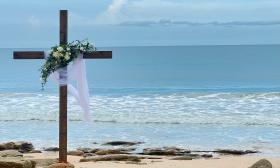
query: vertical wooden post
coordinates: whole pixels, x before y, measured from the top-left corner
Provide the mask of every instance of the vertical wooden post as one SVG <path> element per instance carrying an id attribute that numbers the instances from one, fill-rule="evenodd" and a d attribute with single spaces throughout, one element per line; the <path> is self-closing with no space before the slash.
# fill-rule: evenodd
<path id="1" fill-rule="evenodd" d="M 63 163 L 67 163 L 67 86 L 60 86 L 59 89 L 59 134 L 59 162 Z M 67 10 L 60 10 L 60 44 L 67 44 L 68 18 L 68 14 Z"/>

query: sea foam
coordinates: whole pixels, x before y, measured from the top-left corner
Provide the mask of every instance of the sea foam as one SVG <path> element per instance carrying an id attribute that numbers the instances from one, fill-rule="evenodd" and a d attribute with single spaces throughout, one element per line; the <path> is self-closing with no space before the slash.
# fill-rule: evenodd
<path id="1" fill-rule="evenodd" d="M 257 125 L 268 125 L 279 126 L 280 120 L 280 93 L 275 92 L 271 93 L 181 93 L 130 95 L 99 95 L 90 97 L 90 107 L 93 121 L 98 122 L 143 123 L 180 124 L 202 124 Z M 0 95 L 0 121 L 20 121 L 31 120 L 54 121 L 58 121 L 58 96 L 54 94 L 20 93 L 4 93 Z M 72 97 L 69 97 L 68 106 L 69 111 L 68 115 L 70 121 L 78 121 L 82 120 L 82 112 L 80 108 Z"/>

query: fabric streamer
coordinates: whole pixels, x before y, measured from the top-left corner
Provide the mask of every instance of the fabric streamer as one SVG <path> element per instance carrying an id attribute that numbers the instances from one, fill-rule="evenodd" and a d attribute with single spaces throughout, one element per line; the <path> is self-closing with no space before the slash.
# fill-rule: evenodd
<path id="1" fill-rule="evenodd" d="M 50 78 L 54 80 L 55 83 L 61 86 L 63 86 L 67 85 L 69 93 L 74 96 L 77 102 L 81 107 L 84 112 L 84 120 L 86 121 L 90 121 L 91 116 L 90 118 L 89 97 L 89 92 L 86 74 L 86 66 L 85 61 L 82 54 L 80 54 L 77 59 L 76 59 L 66 67 L 64 68 L 59 69 L 50 75 Z M 49 55 L 49 54 L 45 52 L 45 57 L 46 59 Z M 76 82 L 76 88 L 72 83 L 72 82 Z"/>

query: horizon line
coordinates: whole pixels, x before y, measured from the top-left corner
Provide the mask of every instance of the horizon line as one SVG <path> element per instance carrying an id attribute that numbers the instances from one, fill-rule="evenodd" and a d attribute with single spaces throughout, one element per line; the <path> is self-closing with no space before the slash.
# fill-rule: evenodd
<path id="1" fill-rule="evenodd" d="M 129 45 L 113 46 L 115 45 L 109 46 L 100 46 L 100 48 L 106 48 L 110 47 L 114 48 L 131 47 L 188 47 L 211 46 L 275 46 L 280 45 L 280 42 L 279 44 L 275 43 L 270 43 L 272 44 L 195 44 L 177 45 Z M 0 49 L 36 49 L 47 48 L 51 48 L 49 47 L 0 47 Z M 97 49 L 99 48 L 98 46 Z"/>

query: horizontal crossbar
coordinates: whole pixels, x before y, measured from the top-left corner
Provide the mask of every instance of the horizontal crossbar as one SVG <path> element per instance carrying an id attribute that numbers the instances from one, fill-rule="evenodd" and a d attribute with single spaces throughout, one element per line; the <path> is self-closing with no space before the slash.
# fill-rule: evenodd
<path id="1" fill-rule="evenodd" d="M 13 58 L 16 59 L 44 59 L 44 52 L 42 51 L 15 51 L 13 54 Z"/>
<path id="2" fill-rule="evenodd" d="M 44 59 L 44 52 L 42 51 L 15 51 L 13 54 L 13 58 L 16 59 Z M 112 51 L 94 51 L 96 52 L 85 53 L 83 58 L 86 59 L 111 59 L 112 57 Z"/>

